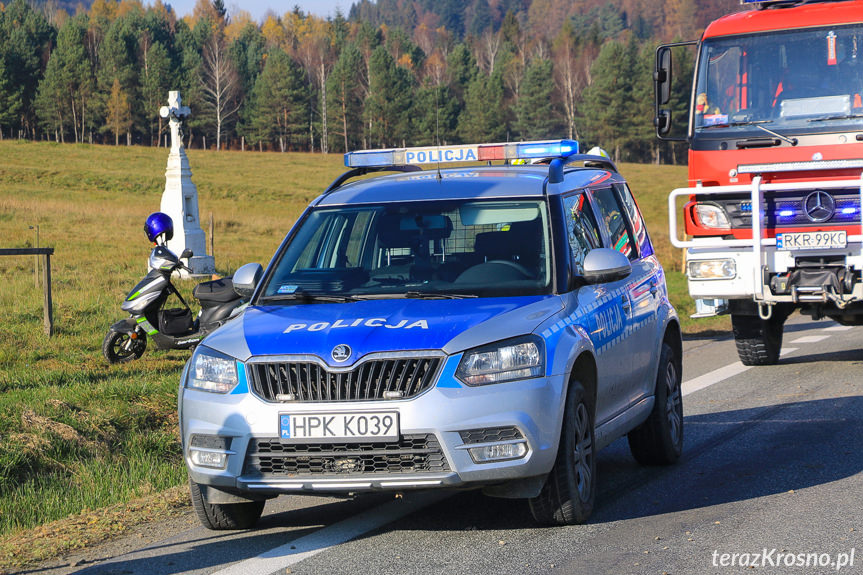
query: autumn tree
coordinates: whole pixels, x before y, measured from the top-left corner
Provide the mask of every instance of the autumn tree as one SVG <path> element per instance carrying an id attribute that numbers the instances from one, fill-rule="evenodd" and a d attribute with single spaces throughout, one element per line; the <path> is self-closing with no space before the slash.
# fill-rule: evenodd
<path id="1" fill-rule="evenodd" d="M 29 135 L 33 133 L 35 117 L 33 103 L 36 96 L 39 82 L 43 75 L 43 58 L 54 39 L 55 31 L 41 13 L 35 10 L 24 0 L 11 0 L 0 13 L 0 55 L 8 84 L 6 95 L 1 97 L 11 104 L 11 109 L 7 115 L 14 113 L 15 119 L 10 122 L 10 127 L 22 129 L 25 134 Z"/>
<path id="2" fill-rule="evenodd" d="M 467 90 L 464 107 L 459 117 L 458 126 L 458 133 L 463 141 L 471 143 L 505 141 L 507 133 L 506 116 L 504 109 L 504 90 L 502 81 L 499 74 L 490 77 L 483 74 L 479 74 L 474 77 Z"/>
<path id="3" fill-rule="evenodd" d="M 333 41 L 329 24 L 324 20 L 309 16 L 305 20 L 298 37 L 298 43 L 296 51 L 300 61 L 317 89 L 321 123 L 321 152 L 325 154 L 329 152 L 327 81 L 333 62 Z"/>
<path id="4" fill-rule="evenodd" d="M 221 30 L 215 30 L 204 45 L 200 73 L 200 84 L 202 92 L 204 106 L 209 109 L 215 121 L 216 139 L 216 149 L 221 151 L 222 134 L 227 125 L 235 116 L 239 108 L 238 100 L 240 83 L 236 70 L 227 50 L 224 36 Z"/>
<path id="5" fill-rule="evenodd" d="M 264 68 L 256 82 L 253 95 L 254 101 L 252 115 L 252 141 L 260 144 L 278 139 L 281 151 L 285 151 L 289 145 L 299 141 L 304 130 L 307 105 L 307 101 L 302 72 L 297 64 L 282 50 L 276 47 L 269 51 Z"/>
<path id="6" fill-rule="evenodd" d="M 44 125 L 53 124 L 60 130 L 61 140 L 65 141 L 63 132 L 69 125 L 72 129 L 75 142 L 83 142 L 86 126 L 86 117 L 91 96 L 95 89 L 95 80 L 86 54 L 84 40 L 87 28 L 87 16 L 79 16 L 67 20 L 58 35 L 57 45 L 50 57 L 46 71 L 45 79 L 40 83 L 39 92 L 36 102 L 36 110 Z"/>
<path id="7" fill-rule="evenodd" d="M 636 47 L 634 43 L 624 44 L 615 40 L 604 44 L 592 68 L 593 83 L 583 91 L 580 118 L 586 136 L 592 144 L 598 145 L 612 152 L 614 161 L 620 161 L 629 141 L 634 122 L 643 121 L 643 118 L 637 118 L 637 110 L 633 97 L 633 78 L 636 74 Z"/>
<path id="8" fill-rule="evenodd" d="M 115 145 L 119 145 L 119 138 L 121 133 L 127 133 L 131 127 L 132 123 L 132 117 L 127 94 L 122 88 L 119 78 L 115 78 L 111 89 L 110 96 L 107 103 L 107 122 L 105 129 L 113 133 L 115 138 Z"/>
<path id="9" fill-rule="evenodd" d="M 329 101 L 329 106 L 333 111 L 331 124 L 333 133 L 342 136 L 343 144 L 343 151 L 347 152 L 359 144 L 359 135 L 362 129 L 362 100 L 360 80 L 360 71 L 362 64 L 362 56 L 354 44 L 348 44 L 343 49 L 328 78 L 327 97 Z"/>
<path id="10" fill-rule="evenodd" d="M 551 60 L 537 58 L 530 62 L 526 70 L 519 100 L 516 105 L 516 127 L 522 140 L 551 139 L 559 122 L 554 109 L 552 98 L 554 84 L 548 80 L 553 76 Z"/>
<path id="11" fill-rule="evenodd" d="M 369 95 L 365 102 L 364 118 L 368 127 L 368 135 L 370 143 L 381 147 L 402 142 L 408 137 L 409 119 L 412 86 L 411 75 L 405 68 L 398 66 L 392 56 L 384 46 L 378 46 L 371 56 L 369 72 Z"/>

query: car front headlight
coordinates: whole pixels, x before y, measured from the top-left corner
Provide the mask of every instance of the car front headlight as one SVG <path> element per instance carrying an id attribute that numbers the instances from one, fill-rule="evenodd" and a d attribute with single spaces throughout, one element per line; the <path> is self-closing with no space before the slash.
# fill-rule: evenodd
<path id="1" fill-rule="evenodd" d="M 238 377 L 236 360 L 224 354 L 199 345 L 192 357 L 186 384 L 187 388 L 217 393 L 226 394 L 233 390 L 238 383 Z"/>
<path id="2" fill-rule="evenodd" d="M 455 377 L 467 385 L 476 386 L 506 382 L 543 376 L 545 364 L 545 353 L 543 340 L 536 336 L 524 336 L 472 349 L 465 352 L 456 371 Z"/>

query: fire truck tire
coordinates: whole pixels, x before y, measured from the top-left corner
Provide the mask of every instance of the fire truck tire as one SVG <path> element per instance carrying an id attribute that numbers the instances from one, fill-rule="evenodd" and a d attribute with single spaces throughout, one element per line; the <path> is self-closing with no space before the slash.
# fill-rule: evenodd
<path id="1" fill-rule="evenodd" d="M 778 362 L 782 343 L 784 322 L 778 318 L 772 318 L 768 321 L 756 316 L 740 315 L 732 314 L 732 323 L 733 333 L 740 361 L 747 366 L 773 365 Z"/>

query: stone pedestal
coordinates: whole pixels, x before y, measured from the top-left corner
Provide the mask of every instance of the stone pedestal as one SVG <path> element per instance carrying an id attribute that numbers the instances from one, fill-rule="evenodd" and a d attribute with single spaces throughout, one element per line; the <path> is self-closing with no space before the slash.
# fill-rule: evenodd
<path id="1" fill-rule="evenodd" d="M 179 91 L 171 91 L 169 101 L 170 107 L 163 107 L 160 113 L 164 117 L 170 117 L 171 139 L 172 144 L 166 168 L 166 184 L 162 197 L 160 210 L 172 218 L 174 225 L 174 234 L 172 239 L 167 242 L 167 247 L 179 256 L 185 249 L 191 249 L 194 255 L 188 262 L 188 267 L 192 269 L 195 276 L 205 276 L 215 273 L 214 256 L 206 254 L 206 243 L 205 234 L 200 225 L 197 190 L 192 180 L 192 174 L 182 141 L 181 123 L 189 114 L 189 108 L 181 106 Z M 189 272 L 182 271 L 180 276 L 187 277 Z"/>

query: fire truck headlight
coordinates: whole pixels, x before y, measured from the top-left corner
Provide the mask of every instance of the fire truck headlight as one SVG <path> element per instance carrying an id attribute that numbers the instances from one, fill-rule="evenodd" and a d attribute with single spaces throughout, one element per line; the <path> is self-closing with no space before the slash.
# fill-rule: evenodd
<path id="1" fill-rule="evenodd" d="M 736 264 L 734 260 L 730 259 L 719 259 L 717 260 L 697 260 L 688 262 L 688 266 L 689 278 L 695 280 L 732 279 L 736 276 Z"/>
<path id="2" fill-rule="evenodd" d="M 707 228 L 722 229 L 730 228 L 729 220 L 724 209 L 719 206 L 712 204 L 699 203 L 694 206 L 694 212 L 695 218 L 700 226 Z"/>

